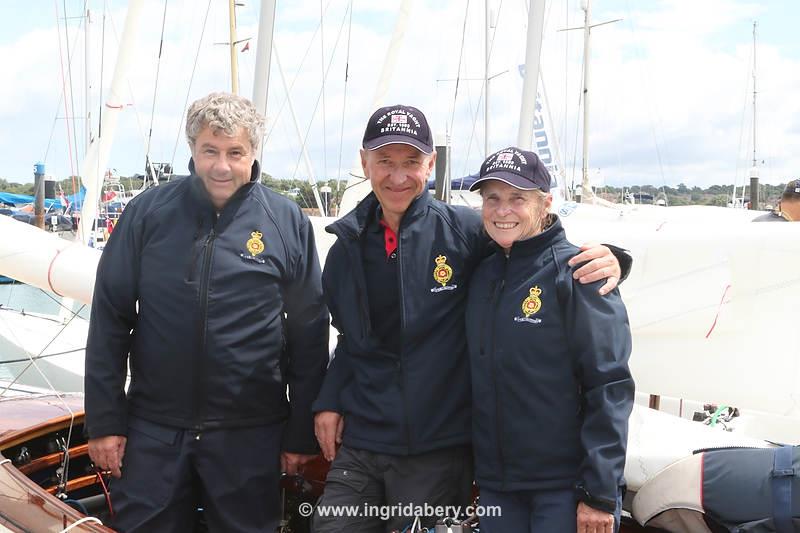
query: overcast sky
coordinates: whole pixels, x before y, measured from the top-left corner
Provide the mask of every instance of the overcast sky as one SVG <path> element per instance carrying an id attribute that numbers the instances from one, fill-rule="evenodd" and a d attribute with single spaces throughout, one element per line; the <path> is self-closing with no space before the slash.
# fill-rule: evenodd
<path id="1" fill-rule="evenodd" d="M 796 36 L 800 5 L 794 0 L 748 1 L 728 0 L 593 0 L 592 22 L 624 19 L 592 30 L 590 103 L 590 168 L 595 181 L 606 184 L 701 185 L 743 183 L 753 153 L 753 21 L 757 21 L 757 154 L 763 182 L 779 183 L 800 175 L 800 44 Z M 366 118 L 372 112 L 376 85 L 395 23 L 399 1 L 355 0 L 351 25 L 348 12 L 349 0 L 280 0 L 275 27 L 275 43 L 316 178 L 346 176 L 356 155 Z M 85 117 L 84 20 L 79 17 L 87 0 L 35 0 L 0 4 L 0 57 L 4 71 L 0 92 L 0 178 L 30 182 L 35 161 L 46 161 L 47 173 L 61 179 L 79 171 L 86 139 L 84 121 L 64 121 L 67 113 Z M 121 115 L 109 164 L 123 175 L 142 173 L 151 120 L 150 158 L 154 161 L 174 161 L 177 172 L 185 172 L 189 155 L 181 128 L 186 103 L 214 90 L 230 90 L 229 53 L 221 43 L 228 41 L 227 0 L 172 0 L 167 4 L 163 53 L 160 66 L 157 61 L 164 9 L 164 0 L 147 0 L 129 83 L 129 104 Z M 416 0 L 387 95 L 379 104 L 407 103 L 424 109 L 437 134 L 450 133 L 454 175 L 475 172 L 484 156 L 483 84 L 484 66 L 484 1 L 474 0 Z M 583 14 L 576 0 L 548 0 L 542 57 L 544 85 L 553 132 L 568 176 L 580 171 L 582 31 L 557 31 L 583 25 Z M 517 68 L 525 60 L 526 0 L 489 0 L 495 21 L 490 70 L 490 151 L 516 143 L 522 81 Z M 108 91 L 128 2 L 120 0 L 90 0 L 90 111 L 96 132 L 102 90 Z M 273 59 L 268 107 L 268 129 L 263 168 L 275 177 L 307 177 L 279 70 Z M 238 38 L 257 37 L 259 2 L 250 0 L 238 9 Z M 239 55 L 241 93 L 251 97 L 256 42 Z M 349 82 L 344 84 L 345 61 L 349 57 Z M 328 72 L 323 89 L 323 56 Z M 64 85 L 68 88 L 67 108 L 62 97 Z M 67 40 L 64 25 L 64 2 L 67 9 Z M 454 78 L 462 78 L 456 95 Z"/>

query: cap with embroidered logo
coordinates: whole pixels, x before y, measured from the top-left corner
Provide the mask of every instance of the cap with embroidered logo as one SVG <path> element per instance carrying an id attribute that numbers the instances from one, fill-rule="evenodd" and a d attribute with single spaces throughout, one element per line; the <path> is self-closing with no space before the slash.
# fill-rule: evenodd
<path id="1" fill-rule="evenodd" d="M 783 192 L 782 197 L 786 199 L 787 198 L 800 198 L 800 179 L 789 180 Z"/>
<path id="2" fill-rule="evenodd" d="M 367 150 L 374 150 L 390 144 L 406 144 L 412 146 L 426 154 L 431 154 L 434 149 L 433 137 L 424 114 L 415 107 L 400 105 L 393 106 L 383 107 L 374 112 L 367 123 L 363 138 L 362 147 Z"/>
<path id="3" fill-rule="evenodd" d="M 478 178 L 470 187 L 471 192 L 477 190 L 488 180 L 498 180 L 521 190 L 531 190 L 538 189 L 545 193 L 550 191 L 551 178 L 549 172 L 536 153 L 509 146 L 489 156 L 482 164 Z"/>

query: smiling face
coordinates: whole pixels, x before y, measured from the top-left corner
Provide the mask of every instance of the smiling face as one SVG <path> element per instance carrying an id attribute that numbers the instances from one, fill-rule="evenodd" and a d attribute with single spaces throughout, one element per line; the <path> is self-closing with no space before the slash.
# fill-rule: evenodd
<path id="1" fill-rule="evenodd" d="M 228 136 L 222 131 L 204 127 L 198 134 L 194 143 L 191 148 L 196 173 L 202 181 L 216 209 L 220 211 L 238 189 L 249 182 L 251 177 L 251 171 L 255 156 L 255 152 L 251 144 L 250 138 L 246 130 L 239 128 L 233 136 Z"/>
<path id="2" fill-rule="evenodd" d="M 386 222 L 396 230 L 403 215 L 414 199 L 421 195 L 426 189 L 428 179 L 434 167 L 436 154 L 426 155 L 412 146 L 404 144 L 390 144 L 374 150 L 361 150 L 362 166 L 366 177 L 370 180 L 372 188 L 381 205 Z"/>
<path id="3" fill-rule="evenodd" d="M 514 242 L 527 239 L 541 233 L 552 199 L 550 194 L 545 195 L 537 190 L 528 191 L 518 189 L 499 180 L 488 180 L 480 188 L 483 199 L 482 217 L 485 230 L 494 241 L 505 250 L 509 251 Z"/>

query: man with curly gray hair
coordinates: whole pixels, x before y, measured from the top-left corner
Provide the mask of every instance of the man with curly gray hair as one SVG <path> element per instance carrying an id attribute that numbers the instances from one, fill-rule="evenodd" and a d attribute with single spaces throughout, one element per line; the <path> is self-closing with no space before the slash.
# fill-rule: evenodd
<path id="1" fill-rule="evenodd" d="M 318 451 L 310 406 L 318 392 L 328 359 L 328 313 L 322 299 L 319 265 L 311 223 L 295 203 L 260 184 L 261 168 L 256 158 L 265 122 L 249 100 L 232 94 L 213 93 L 193 103 L 187 114 L 186 133 L 192 156 L 189 165 L 191 175 L 145 191 L 128 204 L 106 246 L 98 268 L 86 354 L 85 403 L 90 456 L 97 466 L 112 473 L 113 528 L 123 531 L 181 531 L 193 527 L 200 507 L 210 531 L 275 531 L 280 518 L 279 479 L 282 471 L 293 474 Z M 124 389 L 128 364 L 130 368 L 130 387 Z"/>

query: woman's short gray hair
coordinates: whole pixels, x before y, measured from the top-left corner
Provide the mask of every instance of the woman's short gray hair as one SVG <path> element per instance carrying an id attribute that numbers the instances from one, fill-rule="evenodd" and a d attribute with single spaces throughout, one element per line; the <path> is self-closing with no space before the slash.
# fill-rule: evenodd
<path id="1" fill-rule="evenodd" d="M 252 102 L 246 98 L 229 93 L 214 92 L 192 103 L 187 113 L 186 126 L 186 135 L 190 146 L 194 146 L 197 137 L 203 128 L 208 127 L 215 131 L 221 131 L 230 136 L 235 135 L 240 127 L 247 131 L 253 150 L 257 150 L 264 132 L 264 118 L 256 109 Z"/>

